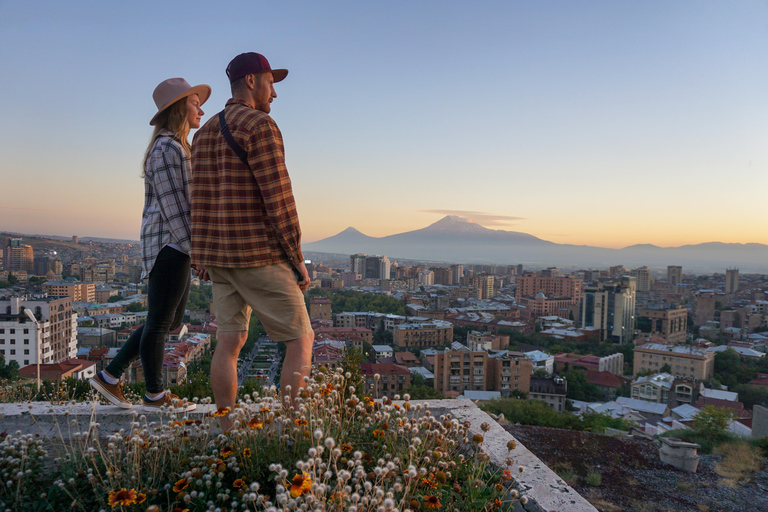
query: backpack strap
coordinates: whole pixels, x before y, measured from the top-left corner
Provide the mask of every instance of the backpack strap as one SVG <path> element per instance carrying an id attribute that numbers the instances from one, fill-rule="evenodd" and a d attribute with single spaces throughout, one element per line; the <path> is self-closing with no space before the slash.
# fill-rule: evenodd
<path id="1" fill-rule="evenodd" d="M 223 110 L 218 114 L 220 122 L 220 129 L 221 133 L 230 147 L 234 152 L 249 169 L 250 167 L 247 156 L 247 152 L 236 142 L 229 129 L 225 119 L 225 110 Z"/>

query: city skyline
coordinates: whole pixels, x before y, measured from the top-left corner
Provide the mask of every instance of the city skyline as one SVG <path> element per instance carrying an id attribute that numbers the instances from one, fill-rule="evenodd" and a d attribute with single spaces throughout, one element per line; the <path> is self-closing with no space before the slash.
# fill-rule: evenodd
<path id="1" fill-rule="evenodd" d="M 0 42 L 7 50 L 0 55 L 0 105 L 9 120 L 0 129 L 0 167 L 6 186 L 0 196 L 0 230 L 24 233 L 138 240 L 143 193 L 139 164 L 151 133 L 148 122 L 155 110 L 150 94 L 158 82 L 175 75 L 213 86 L 204 121 L 220 110 L 230 94 L 223 69 L 233 56 L 244 51 L 262 51 L 274 66 L 290 69 L 288 78 L 279 84 L 272 114 L 283 132 L 305 243 L 325 239 L 351 226 L 376 238 L 424 227 L 452 213 L 489 228 L 523 232 L 551 242 L 614 248 L 647 243 L 665 247 L 711 242 L 768 244 L 761 222 L 765 217 L 760 191 L 768 184 L 766 138 L 768 73 L 762 63 L 768 41 L 768 8 L 759 2 L 690 4 L 655 2 L 556 4 L 391 3 L 379 6 L 342 2 L 322 6 L 305 1 L 284 5 L 237 3 L 215 14 L 202 1 L 175 5 L 29 2 L 22 5 L 0 4 Z"/>

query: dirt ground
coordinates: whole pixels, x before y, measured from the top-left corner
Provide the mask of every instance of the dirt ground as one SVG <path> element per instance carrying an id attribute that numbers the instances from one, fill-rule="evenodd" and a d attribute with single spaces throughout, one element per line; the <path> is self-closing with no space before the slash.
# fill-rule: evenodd
<path id="1" fill-rule="evenodd" d="M 602 512 L 768 512 L 768 465 L 764 465 L 760 471 L 749 475 L 745 481 L 735 484 L 726 481 L 714 471 L 721 457 L 714 455 L 702 455 L 696 473 L 688 473 L 661 462 L 658 453 L 659 446 L 656 441 L 639 438 L 618 438 L 582 432 L 530 426 L 505 425 L 509 432 Z"/>

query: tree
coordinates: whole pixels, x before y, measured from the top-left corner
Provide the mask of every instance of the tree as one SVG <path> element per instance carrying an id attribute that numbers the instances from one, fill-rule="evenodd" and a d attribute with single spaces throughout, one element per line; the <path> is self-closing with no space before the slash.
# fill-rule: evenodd
<path id="1" fill-rule="evenodd" d="M 693 419 L 693 426 L 700 434 L 713 443 L 727 439 L 728 435 L 728 426 L 734 418 L 733 413 L 728 409 L 707 405 L 695 415 Z"/>
<path id="2" fill-rule="evenodd" d="M 586 372 L 577 367 L 568 370 L 565 374 L 567 385 L 567 398 L 573 400 L 577 400 L 589 402 L 597 401 L 602 399 L 603 395 L 599 387 L 586 381 Z"/>
<path id="3" fill-rule="evenodd" d="M 12 381 L 18 380 L 19 376 L 19 365 L 17 361 L 12 361 L 6 365 L 5 360 L 5 356 L 2 354 L 0 354 L 0 379 L 6 379 Z"/>
<path id="4" fill-rule="evenodd" d="M 432 387 L 427 385 L 425 380 L 421 374 L 415 373 L 412 378 L 411 385 L 406 392 L 410 395 L 410 398 L 415 400 L 420 399 L 445 399 L 444 395 Z"/>
<path id="5" fill-rule="evenodd" d="M 671 366 L 668 364 L 664 364 L 659 370 L 660 374 L 662 372 L 671 373 L 672 371 Z"/>
<path id="6" fill-rule="evenodd" d="M 141 303 L 137 301 L 138 302 L 133 302 L 127 305 L 126 307 L 126 311 L 129 312 L 139 312 L 146 311 L 147 307 L 142 305 Z"/>
<path id="7" fill-rule="evenodd" d="M 768 390 L 761 386 L 760 387 L 747 384 L 740 384 L 732 389 L 733 391 L 738 393 L 739 401 L 741 401 L 747 409 L 751 410 L 756 405 L 766 405 L 768 402 Z"/>
<path id="8" fill-rule="evenodd" d="M 119 301 L 125 300 L 125 299 L 122 295 L 118 294 L 110 297 L 109 296 L 108 303 L 120 302 Z"/>

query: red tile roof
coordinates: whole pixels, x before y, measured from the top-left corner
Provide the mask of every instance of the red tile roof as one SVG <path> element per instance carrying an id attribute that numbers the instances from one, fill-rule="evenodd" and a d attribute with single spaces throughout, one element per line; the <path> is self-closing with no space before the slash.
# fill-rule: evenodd
<path id="1" fill-rule="evenodd" d="M 410 370 L 403 366 L 395 364 L 379 363 L 367 363 L 361 365 L 363 374 L 367 375 L 378 374 L 384 375 L 385 374 L 399 374 L 410 375 Z"/>
<path id="2" fill-rule="evenodd" d="M 587 369 L 586 372 L 586 379 L 588 383 L 611 388 L 620 388 L 629 382 L 629 380 L 606 371 L 599 371 Z"/>

